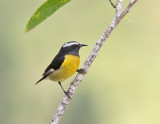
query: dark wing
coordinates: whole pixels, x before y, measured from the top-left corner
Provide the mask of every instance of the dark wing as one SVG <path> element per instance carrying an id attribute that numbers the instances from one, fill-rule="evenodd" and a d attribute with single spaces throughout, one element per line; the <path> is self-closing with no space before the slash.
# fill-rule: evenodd
<path id="1" fill-rule="evenodd" d="M 43 75 L 44 75 L 51 69 L 52 69 L 56 70 L 60 68 L 65 58 L 64 56 L 60 57 L 55 57 L 51 63 L 46 69 Z"/>
<path id="2" fill-rule="evenodd" d="M 44 73 L 43 72 L 43 76 L 36 84 L 38 83 L 47 77 L 56 70 L 60 68 L 65 58 L 64 56 L 60 57 L 56 56 L 51 63 L 46 69 Z"/>

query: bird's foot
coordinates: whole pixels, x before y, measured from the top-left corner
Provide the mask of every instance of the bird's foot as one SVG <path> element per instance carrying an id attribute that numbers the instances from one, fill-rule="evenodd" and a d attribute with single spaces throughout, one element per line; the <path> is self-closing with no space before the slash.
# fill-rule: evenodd
<path id="1" fill-rule="evenodd" d="M 65 95 L 69 97 L 67 98 L 71 98 L 72 97 L 68 94 L 71 92 L 68 91 L 64 91 Z"/>
<path id="2" fill-rule="evenodd" d="M 77 72 L 83 74 L 88 73 L 84 70 L 86 69 L 80 68 L 82 69 L 78 69 Z"/>

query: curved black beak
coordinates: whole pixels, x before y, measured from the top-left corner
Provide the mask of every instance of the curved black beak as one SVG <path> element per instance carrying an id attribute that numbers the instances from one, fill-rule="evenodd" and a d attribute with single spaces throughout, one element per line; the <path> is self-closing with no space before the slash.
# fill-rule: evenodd
<path id="1" fill-rule="evenodd" d="M 89 45 L 84 44 L 80 44 L 80 47 L 87 46 Z"/>

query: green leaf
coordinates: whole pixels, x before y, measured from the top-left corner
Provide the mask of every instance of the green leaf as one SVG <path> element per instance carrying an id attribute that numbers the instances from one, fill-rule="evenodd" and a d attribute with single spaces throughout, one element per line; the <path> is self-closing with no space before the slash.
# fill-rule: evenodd
<path id="1" fill-rule="evenodd" d="M 25 29 L 26 32 L 30 31 L 32 29 L 42 22 L 43 21 L 57 10 L 64 5 L 70 1 L 72 0 L 47 0 L 46 2 L 42 4 L 32 16 L 29 21 Z"/>

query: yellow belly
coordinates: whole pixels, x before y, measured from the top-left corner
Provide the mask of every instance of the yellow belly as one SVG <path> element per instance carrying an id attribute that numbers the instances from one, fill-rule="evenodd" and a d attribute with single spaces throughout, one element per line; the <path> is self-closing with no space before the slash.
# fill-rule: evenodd
<path id="1" fill-rule="evenodd" d="M 80 60 L 81 59 L 77 56 L 73 55 L 67 55 L 66 54 L 65 59 L 60 68 L 56 70 L 51 74 L 49 75 L 49 79 L 53 81 L 57 81 L 58 83 L 58 81 L 62 82 L 68 78 L 76 72 L 79 66 Z"/>

